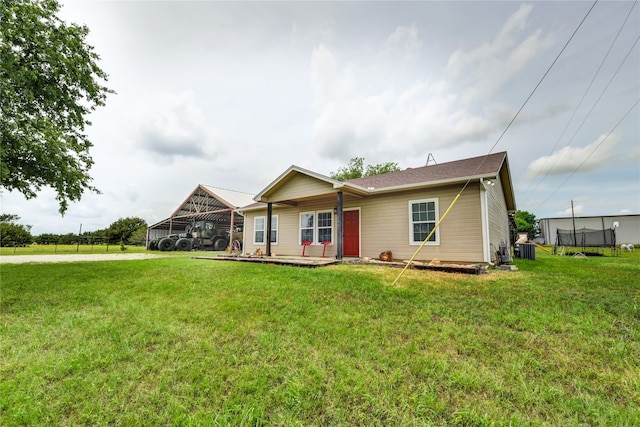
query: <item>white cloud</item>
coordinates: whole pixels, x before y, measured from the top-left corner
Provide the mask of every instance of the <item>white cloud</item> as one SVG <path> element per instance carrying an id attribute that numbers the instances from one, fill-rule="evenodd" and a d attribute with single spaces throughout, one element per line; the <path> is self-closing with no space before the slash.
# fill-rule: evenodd
<path id="1" fill-rule="evenodd" d="M 581 215 L 584 213 L 588 212 L 585 201 L 574 201 L 573 206 L 568 207 L 568 208 L 558 212 L 557 213 L 558 216 L 571 216 Z"/>
<path id="2" fill-rule="evenodd" d="M 491 99 L 491 95 L 532 61 L 542 50 L 550 45 L 550 38 L 543 38 L 541 29 L 519 41 L 532 7 L 524 5 L 507 20 L 492 43 L 483 43 L 468 50 L 459 49 L 450 56 L 444 79 L 417 77 L 405 80 L 397 79 L 398 68 L 384 61 L 371 65 L 357 64 L 358 56 L 346 64 L 326 45 L 317 46 L 311 55 L 310 74 L 315 93 L 314 104 L 319 111 L 313 126 L 312 138 L 319 154 L 331 158 L 345 160 L 356 155 L 375 161 L 371 156 L 398 158 L 398 143 L 405 153 L 423 152 L 445 147 L 449 148 L 466 143 L 482 143 L 496 135 L 513 116 L 516 107 Z M 397 26 L 381 47 L 386 54 L 396 49 L 407 54 L 417 55 L 421 46 L 417 26 Z M 531 121 L 546 115 L 529 115 Z"/>
<path id="3" fill-rule="evenodd" d="M 387 39 L 385 43 L 385 53 L 390 54 L 397 52 L 401 54 L 402 58 L 409 61 L 417 59 L 420 55 L 422 43 L 418 35 L 418 30 L 415 24 L 410 25 L 412 26 L 398 26 L 392 34 Z"/>
<path id="4" fill-rule="evenodd" d="M 485 42 L 467 51 L 461 48 L 454 52 L 449 59 L 447 68 L 450 73 L 455 76 L 469 72 L 469 67 L 478 68 L 479 64 L 486 70 L 487 64 L 495 62 L 496 58 L 504 58 L 508 53 L 515 43 L 516 33 L 524 29 L 526 25 L 526 21 L 532 9 L 532 5 L 522 5 L 518 11 L 510 16 L 492 42 Z"/>
<path id="5" fill-rule="evenodd" d="M 324 100 L 329 94 L 333 86 L 335 86 L 337 65 L 333 54 L 325 45 L 321 44 L 313 50 L 311 58 L 310 74 L 311 84 L 315 91 L 315 94 L 318 102 L 323 102 Z"/>
<path id="6" fill-rule="evenodd" d="M 524 5 L 508 19 L 492 42 L 485 42 L 474 48 L 467 50 L 460 48 L 451 55 L 447 67 L 447 73 L 454 79 L 461 78 L 467 82 L 468 90 L 464 91 L 467 102 L 471 102 L 485 99 L 511 79 L 542 51 L 546 49 L 552 45 L 552 36 L 543 37 L 541 29 L 537 30 L 523 40 L 519 41 L 520 34 L 527 26 L 527 20 L 532 9 L 532 5 Z"/>
<path id="7" fill-rule="evenodd" d="M 527 176 L 532 178 L 541 175 L 559 175 L 572 173 L 577 170 L 581 173 L 585 173 L 595 170 L 608 163 L 615 155 L 612 150 L 615 145 L 619 142 L 620 138 L 619 134 L 611 134 L 608 138 L 603 134 L 594 142 L 584 147 L 565 147 L 553 154 L 541 157 L 531 162 L 528 167 Z"/>
<path id="8" fill-rule="evenodd" d="M 35 232 L 76 232 L 80 222 L 86 230 L 106 227 L 120 216 L 143 216 L 150 224 L 168 215 L 199 182 L 256 193 L 293 163 L 324 174 L 337 169 L 355 155 L 365 157 L 368 164 L 394 160 L 404 167 L 422 163 L 431 152 L 439 163 L 486 153 L 589 7 L 582 2 L 530 2 L 530 6 L 512 2 L 405 2 L 401 6 L 372 2 L 261 3 L 229 2 L 82 2 L 63 0 L 67 18 L 90 27 L 90 39 L 117 95 L 110 96 L 106 106 L 91 114 L 92 125 L 87 131 L 94 144 L 91 151 L 95 164 L 90 173 L 102 195 L 88 194 L 61 219 L 53 192 L 46 192 L 27 202 L 18 194 L 2 194 L 2 211 L 19 213 L 27 224 L 34 224 Z M 508 152 L 518 205 L 543 217 L 567 208 L 568 200 L 589 196 L 584 214 L 609 214 L 625 209 L 640 212 L 637 189 L 640 154 L 636 111 L 617 128 L 623 137 L 615 148 L 617 160 L 591 174 L 581 174 L 560 187 L 563 176 L 526 193 L 528 163 L 551 151 L 565 123 L 630 9 L 626 2 L 608 2 L 606 7 L 596 7 L 498 147 Z M 619 120 L 637 95 L 638 61 L 630 57 L 599 104 L 598 114 L 592 114 L 581 133 L 587 138 L 572 145 L 588 145 Z M 638 15 L 632 13 L 609 58 L 622 58 L 638 36 Z M 614 152 L 604 143 L 586 163 L 595 162 Z M 546 200 L 554 190 L 558 196 Z"/>
<path id="9" fill-rule="evenodd" d="M 388 118 L 381 97 L 369 97 L 367 98 L 357 98 L 350 102 L 328 105 L 316 121 L 313 128 L 313 140 L 323 142 L 317 146 L 319 153 L 327 157 L 337 159 L 356 156 L 362 151 L 369 152 L 377 147 L 381 141 L 386 141 L 387 126 Z"/>
<path id="10" fill-rule="evenodd" d="M 138 146 L 168 161 L 172 161 L 175 156 L 191 157 L 200 159 L 216 157 L 210 153 L 207 153 L 206 148 L 210 146 L 211 133 L 209 129 L 203 113 L 200 108 L 196 105 L 194 92 L 190 91 L 174 94 L 162 94 L 157 96 L 141 109 L 141 113 L 134 115 L 136 123 L 132 125 L 137 127 L 138 141 Z"/>
<path id="11" fill-rule="evenodd" d="M 636 163 L 640 161 L 640 143 L 639 145 L 635 145 L 630 149 L 628 154 L 626 157 L 627 161 L 637 162 Z"/>

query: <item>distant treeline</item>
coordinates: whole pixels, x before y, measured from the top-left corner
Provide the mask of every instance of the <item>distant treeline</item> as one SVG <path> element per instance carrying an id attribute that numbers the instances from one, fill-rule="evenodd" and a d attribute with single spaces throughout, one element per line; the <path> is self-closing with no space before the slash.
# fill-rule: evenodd
<path id="1" fill-rule="evenodd" d="M 18 215 L 4 214 L 0 216 L 0 246 L 23 246 L 32 243 L 48 245 L 46 244 L 112 244 L 123 243 L 129 245 L 146 245 L 146 239 L 147 223 L 143 219 L 134 217 L 118 219 L 107 228 L 94 231 L 86 231 L 79 235 L 72 233 L 63 234 L 45 233 L 35 236 L 30 234 L 31 226 L 19 224 L 19 219 Z"/>
<path id="2" fill-rule="evenodd" d="M 130 244 L 134 245 L 138 244 L 145 245 L 145 238 L 143 237 L 141 241 L 130 238 L 125 241 L 119 237 L 113 236 L 100 235 L 95 232 L 91 233 L 84 233 L 79 236 L 73 233 L 63 234 L 55 234 L 47 233 L 37 236 L 33 236 L 32 244 L 33 243 L 45 245 L 52 244 L 58 244 L 62 245 L 69 244 L 93 245 L 94 244 L 115 244 L 124 241 L 125 244 Z"/>

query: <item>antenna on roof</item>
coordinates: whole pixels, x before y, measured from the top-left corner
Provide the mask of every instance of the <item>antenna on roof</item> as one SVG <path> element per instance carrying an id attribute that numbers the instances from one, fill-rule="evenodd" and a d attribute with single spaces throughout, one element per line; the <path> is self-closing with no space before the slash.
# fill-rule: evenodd
<path id="1" fill-rule="evenodd" d="M 428 156 L 425 167 L 429 165 L 432 160 L 433 164 L 437 164 L 437 163 L 432 153 L 429 153 Z"/>

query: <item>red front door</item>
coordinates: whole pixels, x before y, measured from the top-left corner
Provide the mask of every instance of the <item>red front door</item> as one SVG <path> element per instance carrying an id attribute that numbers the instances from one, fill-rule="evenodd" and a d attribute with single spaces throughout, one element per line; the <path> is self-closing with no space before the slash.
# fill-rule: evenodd
<path id="1" fill-rule="evenodd" d="M 343 228 L 344 235 L 343 244 L 343 248 L 344 256 L 349 256 L 360 257 L 360 237 L 359 233 L 360 229 L 359 210 L 343 211 L 343 217 L 344 221 Z"/>

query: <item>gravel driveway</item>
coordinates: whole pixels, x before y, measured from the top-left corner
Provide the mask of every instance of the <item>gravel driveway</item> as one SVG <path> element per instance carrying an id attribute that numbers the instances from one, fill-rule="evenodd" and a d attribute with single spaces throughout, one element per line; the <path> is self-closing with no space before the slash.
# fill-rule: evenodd
<path id="1" fill-rule="evenodd" d="M 129 254 L 117 253 L 112 254 L 68 254 L 46 255 L 22 255 L 0 256 L 0 264 L 36 263 L 48 263 L 71 262 L 92 261 L 137 260 L 159 258 L 164 257 L 161 255 L 138 253 Z"/>

